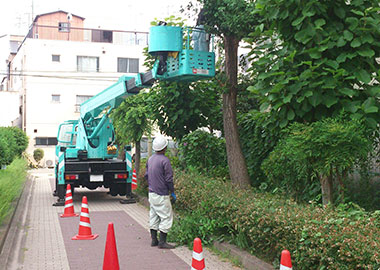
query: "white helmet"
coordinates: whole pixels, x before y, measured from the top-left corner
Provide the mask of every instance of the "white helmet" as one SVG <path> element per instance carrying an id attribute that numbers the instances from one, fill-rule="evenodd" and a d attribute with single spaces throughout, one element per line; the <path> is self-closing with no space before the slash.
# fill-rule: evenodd
<path id="1" fill-rule="evenodd" d="M 157 136 L 153 141 L 153 145 L 152 147 L 154 151 L 158 152 L 162 150 L 166 147 L 167 147 L 168 143 L 168 141 L 165 137 L 161 136 Z"/>

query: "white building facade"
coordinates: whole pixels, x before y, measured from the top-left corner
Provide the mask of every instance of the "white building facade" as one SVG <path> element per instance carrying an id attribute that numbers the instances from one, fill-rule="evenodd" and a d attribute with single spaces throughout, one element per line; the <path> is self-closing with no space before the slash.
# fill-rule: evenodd
<path id="1" fill-rule="evenodd" d="M 37 32 L 35 26 L 21 45 L 11 64 L 10 88 L 20 94 L 20 105 L 22 129 L 27 133 L 29 140 L 28 154 L 33 155 L 33 151 L 37 148 L 44 150 L 44 159 L 41 164 L 49 167 L 54 166 L 56 138 L 59 124 L 67 120 L 74 120 L 79 118 L 79 105 L 84 101 L 105 89 L 117 81 L 120 76 L 144 71 L 143 65 L 144 59 L 143 50 L 147 45 L 148 33 L 94 29 L 89 29 L 78 27 L 71 27 L 70 22 L 66 22 L 64 18 L 74 15 L 61 11 L 37 16 L 36 20 L 50 16 L 51 26 L 37 25 Z M 43 35 L 47 36 L 46 28 L 56 32 L 62 36 L 52 35 L 45 39 Z M 76 15 L 80 19 L 84 19 Z"/>

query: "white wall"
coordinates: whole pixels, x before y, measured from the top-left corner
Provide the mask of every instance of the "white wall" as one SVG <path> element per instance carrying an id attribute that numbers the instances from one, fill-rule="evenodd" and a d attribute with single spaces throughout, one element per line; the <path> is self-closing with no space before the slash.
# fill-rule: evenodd
<path id="1" fill-rule="evenodd" d="M 12 121 L 16 120 L 18 118 L 19 114 L 19 93 L 17 92 L 10 92 L 0 91 L 0 126 L 12 126 Z"/>

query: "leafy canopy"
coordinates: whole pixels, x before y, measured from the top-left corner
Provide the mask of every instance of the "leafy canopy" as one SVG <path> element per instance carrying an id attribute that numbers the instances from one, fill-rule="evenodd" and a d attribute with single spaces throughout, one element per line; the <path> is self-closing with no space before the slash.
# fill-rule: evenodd
<path id="1" fill-rule="evenodd" d="M 379 5 L 377 0 L 329 1 L 307 1 L 291 0 L 287 1 L 273 0 L 258 0 L 256 6 L 264 18 L 251 34 L 252 38 L 260 37 L 260 42 L 252 43 L 250 56 L 252 61 L 251 71 L 257 82 L 248 88 L 260 101 L 262 111 L 270 110 L 274 114 L 272 119 L 273 125 L 283 128 L 291 121 L 315 121 L 325 117 L 337 115 L 342 111 L 349 113 L 350 119 L 363 119 L 374 128 L 380 119 L 379 111 L 380 107 L 379 98 L 380 94 L 379 75 L 380 66 L 376 59 L 380 54 L 380 22 Z"/>

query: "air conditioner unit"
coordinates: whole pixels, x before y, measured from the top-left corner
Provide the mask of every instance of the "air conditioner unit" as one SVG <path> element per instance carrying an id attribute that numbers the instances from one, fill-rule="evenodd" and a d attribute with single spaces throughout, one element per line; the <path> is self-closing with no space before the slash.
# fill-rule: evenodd
<path id="1" fill-rule="evenodd" d="M 45 166 L 49 168 L 53 168 L 54 166 L 54 164 L 52 160 L 46 160 L 45 162 Z"/>

